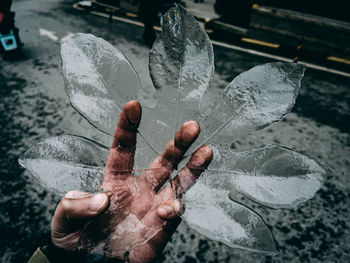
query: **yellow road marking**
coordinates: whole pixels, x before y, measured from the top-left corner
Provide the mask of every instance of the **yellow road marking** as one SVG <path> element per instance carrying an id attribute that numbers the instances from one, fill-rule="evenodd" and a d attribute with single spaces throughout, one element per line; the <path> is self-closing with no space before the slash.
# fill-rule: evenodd
<path id="1" fill-rule="evenodd" d="M 259 45 L 273 48 L 279 48 L 280 45 L 278 44 L 271 43 L 267 42 L 254 39 L 246 38 L 241 38 L 241 41 L 245 42 Z"/>
<path id="2" fill-rule="evenodd" d="M 127 16 L 136 18 L 139 16 L 137 14 L 128 12 L 126 14 Z"/>
<path id="3" fill-rule="evenodd" d="M 350 65 L 350 60 L 345 59 L 333 56 L 329 56 L 328 58 L 327 56 L 327 60 L 333 61 L 341 63 L 348 64 Z"/>

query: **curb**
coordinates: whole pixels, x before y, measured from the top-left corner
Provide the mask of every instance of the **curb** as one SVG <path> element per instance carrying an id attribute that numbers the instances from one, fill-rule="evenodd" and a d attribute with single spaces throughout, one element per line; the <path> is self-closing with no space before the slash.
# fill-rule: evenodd
<path id="1" fill-rule="evenodd" d="M 350 23 L 319 17 L 281 9 L 260 7 L 254 5 L 252 10 L 251 21 L 249 28 L 241 28 L 224 22 L 217 19 L 206 21 L 205 26 L 206 31 L 212 39 L 245 47 L 289 58 L 296 62 L 300 60 L 307 61 L 320 64 L 324 66 L 339 69 L 350 73 L 350 48 L 345 44 L 350 38 Z"/>
<path id="2" fill-rule="evenodd" d="M 77 2 L 74 6 L 81 9 L 83 11 L 96 11 L 105 13 L 109 16 L 109 20 L 111 23 L 113 15 L 114 16 L 120 16 L 128 18 L 134 19 L 141 22 L 141 20 L 137 12 L 136 7 L 134 11 L 133 9 L 132 11 L 132 5 L 128 6 L 130 8 L 124 7 L 118 7 L 111 5 L 106 4 L 95 1 L 79 1 L 81 2 Z"/>

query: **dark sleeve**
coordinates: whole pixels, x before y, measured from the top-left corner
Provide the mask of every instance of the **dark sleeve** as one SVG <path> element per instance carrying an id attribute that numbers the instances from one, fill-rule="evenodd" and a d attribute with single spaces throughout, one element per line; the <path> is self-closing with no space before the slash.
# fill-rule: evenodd
<path id="1" fill-rule="evenodd" d="M 41 247 L 36 250 L 28 262 L 29 263 L 76 263 L 85 262 L 84 258 L 84 254 L 80 252 L 73 252 L 64 250 L 56 247 L 50 242 L 47 246 Z"/>
<path id="2" fill-rule="evenodd" d="M 31 257 L 28 262 L 29 263 L 51 263 L 47 257 L 44 252 L 44 248 L 38 248 Z"/>

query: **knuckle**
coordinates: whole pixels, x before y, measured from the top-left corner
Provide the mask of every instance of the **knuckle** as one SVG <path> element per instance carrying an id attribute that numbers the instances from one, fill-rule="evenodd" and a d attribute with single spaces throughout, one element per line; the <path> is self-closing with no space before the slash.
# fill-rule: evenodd
<path id="1" fill-rule="evenodd" d="M 65 213 L 69 213 L 69 210 L 70 212 L 72 206 L 71 205 L 70 199 L 69 201 L 67 198 L 63 198 L 60 203 L 59 205 L 61 208 L 64 214 Z"/>

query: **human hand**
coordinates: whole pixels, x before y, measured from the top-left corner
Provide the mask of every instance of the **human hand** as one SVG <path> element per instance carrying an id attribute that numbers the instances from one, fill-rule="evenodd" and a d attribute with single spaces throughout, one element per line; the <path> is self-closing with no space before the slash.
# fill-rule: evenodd
<path id="1" fill-rule="evenodd" d="M 53 245 L 66 251 L 76 251 L 84 249 L 94 253 L 104 254 L 108 257 L 123 260 L 127 257 L 130 262 L 153 262 L 158 258 L 181 220 L 180 216 L 183 212 L 183 204 L 173 196 L 176 190 L 176 196 L 181 196 L 195 181 L 209 164 L 212 158 L 212 150 L 206 146 L 202 146 L 192 155 L 190 160 L 172 181 L 172 189 L 170 186 L 162 187 L 183 157 L 186 151 L 199 135 L 200 130 L 198 124 L 193 121 L 186 122 L 175 134 L 175 138 L 168 143 L 163 153 L 159 155 L 141 175 L 136 177 L 132 174 L 136 144 L 137 129 L 141 119 L 141 105 L 136 101 L 130 101 L 123 107 L 115 133 L 113 142 L 106 166 L 104 179 L 102 187 L 105 192 L 93 195 L 74 191 L 66 194 L 57 207 L 52 221 L 51 236 Z"/>

